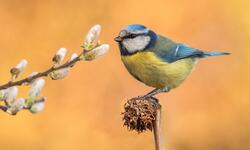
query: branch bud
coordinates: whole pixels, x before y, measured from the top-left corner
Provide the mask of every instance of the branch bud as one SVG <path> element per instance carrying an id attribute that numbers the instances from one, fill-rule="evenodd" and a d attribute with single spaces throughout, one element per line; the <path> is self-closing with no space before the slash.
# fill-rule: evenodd
<path id="1" fill-rule="evenodd" d="M 43 79 L 38 79 L 36 80 L 31 84 L 31 88 L 29 92 L 29 97 L 28 95 L 27 101 L 26 103 L 28 107 L 32 105 L 33 104 L 35 99 L 39 96 L 45 84 L 45 80 Z"/>
<path id="2" fill-rule="evenodd" d="M 69 73 L 70 69 L 71 68 L 63 68 L 61 69 L 50 73 L 49 75 L 52 80 L 57 80 L 65 78 Z"/>
<path id="3" fill-rule="evenodd" d="M 24 98 L 20 98 L 12 104 L 7 110 L 6 112 L 12 115 L 16 115 L 17 113 L 18 112 L 24 108 L 25 104 L 25 99 Z"/>
<path id="4" fill-rule="evenodd" d="M 20 75 L 24 70 L 27 66 L 28 65 L 28 61 L 24 59 L 20 61 L 15 67 L 10 70 L 11 76 L 12 74 L 12 79 L 14 80 L 16 78 L 20 76 Z"/>
<path id="5" fill-rule="evenodd" d="M 47 98 L 43 97 L 43 100 L 39 100 L 41 101 L 35 103 L 31 106 L 30 111 L 32 113 L 38 113 L 42 111 L 43 111 L 43 110 L 45 106 L 45 99 Z"/>
<path id="6" fill-rule="evenodd" d="M 12 105 L 14 102 L 18 94 L 18 88 L 14 86 L 15 87 L 11 87 L 7 89 L 5 89 L 3 93 L 4 93 L 3 99 L 3 101 L 4 99 L 7 104 L 8 105 Z"/>
<path id="7" fill-rule="evenodd" d="M 67 62 L 72 62 L 74 60 L 78 57 L 78 54 L 77 53 L 73 53 L 71 56 L 70 60 Z M 70 66 L 71 67 L 72 67 L 76 64 L 75 63 Z"/>
<path id="8" fill-rule="evenodd" d="M 66 48 L 60 48 L 54 56 L 52 60 L 53 60 L 54 63 L 58 65 L 59 64 L 61 64 L 64 59 L 65 56 L 67 52 Z"/>
<path id="9" fill-rule="evenodd" d="M 4 100 L 5 90 L 0 90 L 0 101 Z"/>
<path id="10" fill-rule="evenodd" d="M 98 39 L 101 31 L 101 27 L 98 23 L 97 25 L 94 25 L 89 31 L 86 36 L 85 41 L 83 47 L 84 48 L 88 50 L 88 49 L 92 49 L 91 48 L 94 42 L 95 43 Z"/>
<path id="11" fill-rule="evenodd" d="M 69 59 L 70 62 L 78 57 L 78 54 L 77 53 L 73 53 L 71 56 L 70 61 Z"/>
<path id="12" fill-rule="evenodd" d="M 109 49 L 109 45 L 107 44 L 103 44 L 99 46 L 90 51 L 85 52 L 84 56 L 85 60 L 90 61 L 98 58 L 106 53 L 107 53 L 107 52 Z"/>

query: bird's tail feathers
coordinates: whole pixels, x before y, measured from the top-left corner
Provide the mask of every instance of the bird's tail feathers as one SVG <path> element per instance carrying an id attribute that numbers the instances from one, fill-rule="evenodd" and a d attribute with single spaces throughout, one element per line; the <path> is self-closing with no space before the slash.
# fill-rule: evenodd
<path id="1" fill-rule="evenodd" d="M 201 57 L 206 57 L 215 56 L 228 55 L 230 55 L 230 53 L 224 52 L 203 52 L 203 56 Z"/>

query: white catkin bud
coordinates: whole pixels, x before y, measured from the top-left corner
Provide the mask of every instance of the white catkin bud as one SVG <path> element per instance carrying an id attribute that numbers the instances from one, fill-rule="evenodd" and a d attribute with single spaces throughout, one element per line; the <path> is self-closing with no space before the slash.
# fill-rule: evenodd
<path id="1" fill-rule="evenodd" d="M 12 115 L 14 115 L 18 112 L 24 108 L 25 104 L 25 99 L 24 98 L 20 98 L 14 102 L 7 110 L 6 112 Z"/>
<path id="2" fill-rule="evenodd" d="M 58 70 L 51 73 L 50 75 L 51 79 L 56 80 L 63 79 L 64 78 L 69 74 L 70 68 L 65 68 Z"/>
<path id="3" fill-rule="evenodd" d="M 29 98 L 31 98 L 33 100 L 40 95 L 41 92 L 45 84 L 45 80 L 40 78 L 40 79 L 35 80 L 31 85 L 31 88 L 29 92 Z"/>
<path id="4" fill-rule="evenodd" d="M 78 54 L 77 53 L 73 53 L 71 56 L 70 61 L 71 61 L 78 57 Z"/>
<path id="5" fill-rule="evenodd" d="M 37 102 L 32 105 L 30 109 L 30 112 L 33 113 L 38 113 L 42 111 L 43 111 L 43 110 L 45 106 L 45 101 L 40 101 L 42 102 Z"/>
<path id="6" fill-rule="evenodd" d="M 85 54 L 85 60 L 90 61 L 98 58 L 108 52 L 109 48 L 109 45 L 107 44 L 103 44 L 99 46 L 90 51 Z"/>
<path id="7" fill-rule="evenodd" d="M 0 101 L 4 100 L 5 90 L 0 90 Z"/>
<path id="8" fill-rule="evenodd" d="M 53 60 L 54 62 L 59 64 L 63 62 L 61 61 L 63 61 L 65 56 L 67 52 L 67 49 L 65 48 L 60 48 L 57 52 L 53 58 Z"/>
<path id="9" fill-rule="evenodd" d="M 90 44 L 95 42 L 99 37 L 101 31 L 101 27 L 98 23 L 97 25 L 95 25 L 91 28 L 87 34 L 85 39 L 85 43 Z"/>
<path id="10" fill-rule="evenodd" d="M 19 69 L 21 73 L 22 73 L 27 66 L 28 65 L 28 61 L 25 59 L 22 60 L 17 64 L 15 68 Z"/>
<path id="11" fill-rule="evenodd" d="M 11 69 L 12 76 L 13 75 L 17 76 L 16 77 L 20 76 L 21 73 L 23 73 L 28 64 L 28 61 L 26 59 L 22 59 L 15 67 Z"/>
<path id="12" fill-rule="evenodd" d="M 15 87 L 11 87 L 5 90 L 4 93 L 4 98 L 3 98 L 7 103 L 8 105 L 12 105 L 16 99 L 16 98 L 18 94 L 18 88 L 14 86 Z"/>

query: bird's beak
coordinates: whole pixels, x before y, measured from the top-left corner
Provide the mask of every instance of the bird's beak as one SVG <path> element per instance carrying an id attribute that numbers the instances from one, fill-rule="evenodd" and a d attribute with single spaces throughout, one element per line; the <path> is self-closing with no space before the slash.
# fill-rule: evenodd
<path id="1" fill-rule="evenodd" d="M 117 42 L 121 42 L 122 40 L 123 39 L 119 36 L 118 36 L 113 39 Z"/>

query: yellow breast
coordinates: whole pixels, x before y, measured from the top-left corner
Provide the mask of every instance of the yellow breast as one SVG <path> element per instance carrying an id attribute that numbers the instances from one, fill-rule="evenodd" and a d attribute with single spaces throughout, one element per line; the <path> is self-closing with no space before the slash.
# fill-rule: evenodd
<path id="1" fill-rule="evenodd" d="M 181 84 L 187 77 L 190 74 L 194 67 L 197 61 L 197 59 L 192 58 L 182 59 L 172 63 L 168 63 L 162 60 L 158 57 L 152 52 L 139 52 L 130 56 L 122 56 L 122 60 L 125 66 L 130 73 L 131 74 L 137 79 L 149 86 L 151 86 L 157 88 L 162 88 L 167 86 L 169 88 L 174 88 Z"/>

